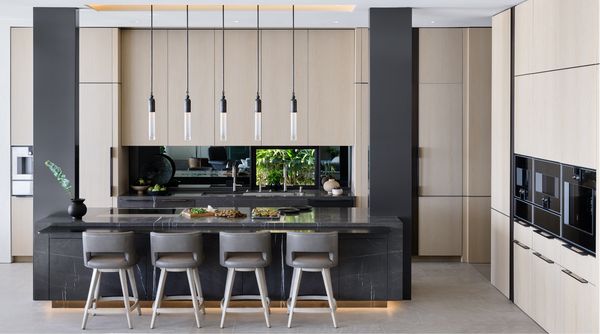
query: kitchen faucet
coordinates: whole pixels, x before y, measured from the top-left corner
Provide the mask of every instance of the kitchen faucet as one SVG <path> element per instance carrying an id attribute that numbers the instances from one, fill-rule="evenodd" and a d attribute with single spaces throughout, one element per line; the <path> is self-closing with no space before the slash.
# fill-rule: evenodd
<path id="1" fill-rule="evenodd" d="M 283 192 L 287 192 L 287 182 L 288 172 L 288 168 L 286 164 L 284 164 L 283 169 Z"/>
<path id="2" fill-rule="evenodd" d="M 236 192 L 237 189 L 236 189 L 239 184 L 237 184 L 237 176 L 238 172 L 237 161 L 233 161 L 231 164 L 231 170 L 233 179 L 232 190 L 234 192 Z"/>

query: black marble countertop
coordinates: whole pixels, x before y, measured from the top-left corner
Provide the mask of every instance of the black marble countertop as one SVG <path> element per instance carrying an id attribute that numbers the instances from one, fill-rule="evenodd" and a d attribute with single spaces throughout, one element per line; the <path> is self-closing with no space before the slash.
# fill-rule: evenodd
<path id="1" fill-rule="evenodd" d="M 230 187 L 220 187 L 218 188 L 199 188 L 195 189 L 183 188 L 169 188 L 169 195 L 165 196 L 138 195 L 134 192 L 128 194 L 120 195 L 119 198 L 126 199 L 139 199 L 156 197 L 159 198 L 208 198 L 212 197 L 219 198 L 281 198 L 302 198 L 324 200 L 335 200 L 352 199 L 355 197 L 350 190 L 345 188 L 343 194 L 338 196 L 334 196 L 324 191 L 315 189 L 304 189 L 300 194 L 298 190 L 290 190 L 286 192 L 263 190 L 261 193 L 256 190 L 250 190 L 245 187 L 239 187 L 235 193 Z"/>
<path id="2" fill-rule="evenodd" d="M 42 234 L 51 233 L 79 232 L 91 229 L 122 230 L 132 230 L 138 232 L 188 230 L 196 230 L 206 233 L 217 233 L 224 230 L 245 231 L 267 230 L 278 231 L 295 230 L 328 231 L 334 230 L 343 233 L 388 233 L 395 228 L 401 228 L 402 221 L 397 217 L 387 217 L 383 216 L 371 217 L 368 213 L 368 209 L 354 208 L 314 208 L 309 212 L 303 212 L 297 215 L 282 216 L 277 219 L 251 219 L 251 208 L 238 208 L 241 212 L 246 214 L 247 218 L 231 218 L 208 217 L 189 219 L 181 215 L 181 209 L 128 209 L 106 208 L 91 208 L 83 219 L 79 221 L 73 220 L 66 214 L 52 215 L 37 222 L 46 228 L 37 232 Z"/>

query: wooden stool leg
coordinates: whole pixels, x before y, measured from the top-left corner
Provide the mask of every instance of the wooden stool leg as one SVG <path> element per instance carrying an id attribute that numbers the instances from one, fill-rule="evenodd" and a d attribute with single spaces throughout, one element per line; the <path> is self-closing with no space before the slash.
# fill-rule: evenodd
<path id="1" fill-rule="evenodd" d="M 221 319 L 220 328 L 223 328 L 226 316 L 227 310 L 231 297 L 233 286 L 233 285 L 235 278 L 235 270 L 232 268 L 228 268 L 227 278 L 226 281 L 225 294 L 223 303 L 222 308 L 222 314 Z"/>
<path id="2" fill-rule="evenodd" d="M 196 289 L 197 290 L 197 294 L 196 294 L 199 300 L 199 302 L 201 302 L 200 306 L 202 313 L 202 314 L 206 314 L 204 302 L 202 289 L 201 284 L 199 277 L 198 269 L 194 268 L 192 271 Z"/>
<path id="3" fill-rule="evenodd" d="M 89 291 L 86 303 L 84 309 L 84 313 L 82 323 L 82 330 L 85 330 L 86 325 L 88 317 L 88 311 L 91 305 L 95 291 L 96 286 L 98 282 L 98 277 L 99 273 L 98 269 L 93 269 L 92 277 L 91 279 Z"/>
<path id="4" fill-rule="evenodd" d="M 266 325 L 269 329 L 271 327 L 269 315 L 269 305 L 267 297 L 268 293 L 268 290 L 266 285 L 266 281 L 265 277 L 264 268 L 256 268 L 255 273 L 256 277 L 262 304 L 264 311 Z"/>
<path id="5" fill-rule="evenodd" d="M 125 312 L 129 329 L 133 328 L 130 316 L 130 311 L 129 294 L 127 281 L 126 274 L 126 270 L 124 269 L 120 269 L 119 271 L 119 275 L 122 289 L 123 297 L 123 301 L 125 309 Z"/>
<path id="6" fill-rule="evenodd" d="M 293 269 L 293 273 L 292 290 L 290 291 L 291 297 L 291 304 L 289 309 L 288 324 L 288 328 L 291 328 L 292 319 L 295 306 L 296 306 L 299 289 L 301 279 L 302 275 L 302 269 L 300 268 L 295 268 Z"/>
<path id="7" fill-rule="evenodd" d="M 163 297 L 164 292 L 164 288 L 167 275 L 167 271 L 165 269 L 161 269 L 161 271 L 158 286 L 154 304 L 153 305 L 153 312 L 150 327 L 152 329 L 154 328 L 157 314 L 160 307 L 160 304 Z"/>
<path id="8" fill-rule="evenodd" d="M 133 268 L 129 268 L 128 270 L 127 268 L 127 273 L 132 290 L 133 296 L 135 299 L 138 316 L 141 316 L 142 314 L 141 310 L 139 297 L 134 273 Z"/>
<path id="9" fill-rule="evenodd" d="M 94 296 L 93 304 L 92 309 L 93 307 L 92 315 L 95 316 L 96 314 L 96 309 L 98 300 L 100 297 L 99 293 L 101 278 L 102 274 L 99 270 L 98 273 L 98 274 L 96 286 Z"/>
<path id="10" fill-rule="evenodd" d="M 194 312 L 197 328 L 200 328 L 199 312 L 198 301 L 196 294 L 196 290 L 193 276 L 192 271 L 192 269 L 187 269 L 186 272 L 188 280 L 190 291 Z"/>
<path id="11" fill-rule="evenodd" d="M 335 317 L 335 313 L 336 309 L 335 302 L 333 295 L 332 285 L 331 280 L 330 269 L 322 269 L 322 274 L 326 291 L 330 309 L 331 311 L 331 315 L 334 327 L 337 328 L 337 322 Z"/>

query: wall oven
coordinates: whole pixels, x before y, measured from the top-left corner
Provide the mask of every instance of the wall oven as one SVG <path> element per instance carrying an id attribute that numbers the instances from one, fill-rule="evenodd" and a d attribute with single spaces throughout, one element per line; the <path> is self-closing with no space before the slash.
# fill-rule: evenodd
<path id="1" fill-rule="evenodd" d="M 563 187 L 562 196 L 563 200 L 562 215 L 562 235 L 566 240 L 595 253 L 595 237 L 596 185 L 596 173 L 592 170 L 571 166 L 562 166 L 563 178 Z"/>
<path id="2" fill-rule="evenodd" d="M 532 201 L 532 193 L 531 189 L 533 184 L 532 180 L 533 164 L 533 159 L 527 157 L 521 156 L 515 156 L 515 173 L 514 177 L 515 187 L 514 191 L 515 197 L 519 198 L 522 201 Z"/>
<path id="3" fill-rule="evenodd" d="M 560 187 L 561 171 L 560 164 L 539 160 L 535 160 L 534 165 L 534 192 L 533 197 L 534 203 L 547 210 L 550 210 L 560 214 L 560 207 L 561 203 L 560 198 Z"/>
<path id="4" fill-rule="evenodd" d="M 33 148 L 30 146 L 13 146 L 11 150 L 12 190 L 12 195 L 17 196 L 33 196 Z"/>

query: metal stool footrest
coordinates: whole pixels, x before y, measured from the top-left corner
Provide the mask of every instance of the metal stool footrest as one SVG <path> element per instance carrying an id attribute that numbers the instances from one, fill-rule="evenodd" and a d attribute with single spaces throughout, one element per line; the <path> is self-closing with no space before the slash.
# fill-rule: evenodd
<path id="1" fill-rule="evenodd" d="M 304 313 L 330 313 L 332 310 L 335 311 L 337 310 L 337 302 L 335 298 L 332 298 L 333 308 L 327 307 L 295 307 L 293 312 Z M 304 296 L 297 296 L 297 301 L 305 300 L 310 301 L 323 301 L 328 302 L 329 300 L 327 296 L 315 295 L 308 295 Z M 291 298 L 288 298 L 286 302 L 287 312 L 289 313 L 291 309 Z"/>
<path id="2" fill-rule="evenodd" d="M 220 306 L 221 310 L 230 313 L 261 313 L 264 311 L 263 307 L 234 307 L 228 306 L 226 310 L 224 310 L 224 298 L 220 302 Z M 260 301 L 262 300 L 260 295 L 240 295 L 236 296 L 231 296 L 230 301 L 242 301 L 255 300 Z M 269 297 L 267 297 L 267 306 L 269 309 L 270 314 L 270 309 L 271 301 Z"/>

